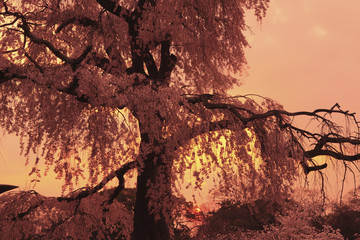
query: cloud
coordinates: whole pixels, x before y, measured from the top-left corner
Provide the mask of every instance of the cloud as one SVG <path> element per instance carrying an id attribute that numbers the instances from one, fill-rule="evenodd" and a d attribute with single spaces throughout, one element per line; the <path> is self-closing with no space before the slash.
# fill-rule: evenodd
<path id="1" fill-rule="evenodd" d="M 311 35 L 318 37 L 323 37 L 327 35 L 327 33 L 326 28 L 325 30 L 322 26 L 318 25 L 316 25 L 312 27 L 311 30 Z"/>
<path id="2" fill-rule="evenodd" d="M 309 0 L 303 0 L 302 5 L 306 13 L 310 13 L 311 9 L 311 3 L 309 3 Z"/>
<path id="3" fill-rule="evenodd" d="M 287 18 L 282 9 L 277 7 L 277 9 L 276 7 L 274 13 L 272 17 L 272 21 L 275 23 L 285 23 L 287 20 Z"/>

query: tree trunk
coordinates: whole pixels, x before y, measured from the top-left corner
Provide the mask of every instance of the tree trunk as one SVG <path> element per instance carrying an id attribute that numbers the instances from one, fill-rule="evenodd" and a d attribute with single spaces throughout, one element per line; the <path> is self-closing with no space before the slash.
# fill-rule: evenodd
<path id="1" fill-rule="evenodd" d="M 144 157 L 144 165 L 139 172 L 137 180 L 137 187 L 136 200 L 134 212 L 134 230 L 132 236 L 132 240 L 168 240 L 171 236 L 172 221 L 171 212 L 171 181 L 170 176 L 171 172 L 171 164 L 164 159 L 163 151 L 159 152 L 151 152 Z"/>

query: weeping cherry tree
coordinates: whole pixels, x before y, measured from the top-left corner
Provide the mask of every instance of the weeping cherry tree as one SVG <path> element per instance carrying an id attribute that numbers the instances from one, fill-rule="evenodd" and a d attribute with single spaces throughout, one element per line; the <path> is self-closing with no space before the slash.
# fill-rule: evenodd
<path id="1" fill-rule="evenodd" d="M 119 179 L 117 186 L 105 205 L 111 205 L 114 199 L 124 187 L 124 174 L 136 170 L 137 176 L 132 240 L 169 239 L 173 236 L 172 197 L 187 171 L 191 169 L 196 187 L 200 188 L 207 176 L 217 172 L 222 189 L 230 191 L 236 182 L 245 195 L 277 199 L 281 196 L 286 197 L 300 168 L 307 174 L 313 171 L 320 172 L 327 164 L 316 164 L 316 156 L 329 156 L 329 160 L 353 163 L 360 158 L 355 148 L 360 144 L 357 121 L 354 113 L 342 110 L 339 106 L 311 111 L 289 112 L 273 100 L 250 95 L 228 96 L 228 90 L 240 84 L 239 78 L 246 63 L 243 49 L 249 45 L 244 35 L 248 27 L 245 22 L 245 13 L 255 14 L 259 22 L 265 15 L 270 0 L 77 0 L 9 0 L 0 2 L 0 128 L 20 136 L 21 152 L 33 165 L 32 174 L 39 179 L 42 173 L 40 166 L 45 166 L 45 172 L 53 168 L 58 178 L 64 180 L 63 192 L 71 191 L 57 200 L 79 203 L 100 190 L 113 178 Z M 306 117 L 318 121 L 319 127 L 312 132 L 294 125 L 293 120 L 298 117 Z M 80 191 L 71 192 L 80 178 L 88 178 L 88 186 Z M 335 115 L 345 118 L 347 126 L 340 126 L 330 119 Z M 121 208 L 108 207 L 115 214 L 122 215 Z M 78 231 L 76 236 L 87 238 L 88 231 Z M 23 209 L 23 218 L 35 208 Z"/>

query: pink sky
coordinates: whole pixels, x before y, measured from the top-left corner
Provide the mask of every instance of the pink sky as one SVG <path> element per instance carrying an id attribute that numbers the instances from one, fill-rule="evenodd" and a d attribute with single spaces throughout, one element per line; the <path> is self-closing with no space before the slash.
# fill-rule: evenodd
<path id="1" fill-rule="evenodd" d="M 360 84 L 360 14 L 360 1 L 356 0 L 339 1 L 335 0 L 272 0 L 268 13 L 261 26 L 257 24 L 252 24 L 254 34 L 250 39 L 252 48 L 246 51 L 249 65 L 249 76 L 244 78 L 244 85 L 233 92 L 250 93 L 256 93 L 273 98 L 284 105 L 289 111 L 308 110 L 320 107 L 330 107 L 337 102 L 344 108 L 360 112 L 359 94 Z"/>
<path id="2" fill-rule="evenodd" d="M 284 105 L 285 109 L 292 111 L 330 107 L 337 102 L 344 108 L 360 113 L 360 99 L 358 91 L 360 90 L 360 26 L 360 1 L 356 0 L 339 1 L 335 0 L 272 0 L 266 17 L 260 25 L 251 18 L 250 22 L 254 35 L 248 36 L 252 47 L 246 51 L 249 65 L 248 76 L 244 77 L 242 86 L 232 91 L 233 94 L 255 93 L 272 98 Z M 0 183 L 19 185 L 23 189 L 29 189 L 30 185 L 28 174 L 30 169 L 24 167 L 24 159 L 19 156 L 18 144 L 16 137 L 7 135 L 0 138 Z M 59 194 L 61 190 L 61 181 L 55 181 L 51 176 L 43 179 L 35 190 L 43 194 Z"/>

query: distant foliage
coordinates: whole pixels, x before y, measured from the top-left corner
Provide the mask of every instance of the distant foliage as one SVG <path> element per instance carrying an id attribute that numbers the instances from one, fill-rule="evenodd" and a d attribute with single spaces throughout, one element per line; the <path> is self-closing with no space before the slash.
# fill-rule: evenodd
<path id="1" fill-rule="evenodd" d="M 360 198 L 358 194 L 360 189 L 359 186 L 355 191 L 348 194 L 340 205 L 335 203 L 333 206 L 332 213 L 327 216 L 327 222 L 335 229 L 339 229 L 341 233 L 346 239 L 353 240 L 360 238 Z"/>
<path id="2" fill-rule="evenodd" d="M 213 212 L 208 213 L 208 216 L 204 220 L 203 225 L 197 229 L 197 234 L 201 236 L 206 235 L 214 231 L 220 234 L 227 234 L 232 232 L 236 232 L 240 229 L 247 230 L 263 230 L 264 226 L 275 223 L 275 214 L 280 211 L 280 207 L 275 203 L 269 201 L 261 200 L 257 200 L 251 204 L 241 204 L 239 201 L 225 200 L 219 203 L 220 207 L 219 209 Z"/>
<path id="3" fill-rule="evenodd" d="M 344 237 L 337 228 L 332 228 L 331 222 L 329 218 L 333 213 L 326 214 L 323 208 L 324 206 L 321 198 L 313 198 L 317 194 L 313 192 L 309 194 L 303 191 L 303 195 L 300 199 L 293 195 L 294 199 L 285 201 L 281 206 L 261 200 L 248 204 L 242 204 L 232 201 L 225 201 L 220 204 L 221 206 L 218 210 L 210 214 L 205 220 L 203 225 L 199 227 L 195 239 L 206 239 L 210 240 L 221 239 L 228 239 L 232 240 L 245 239 L 256 239 L 271 240 L 276 239 L 280 240 L 285 239 L 293 239 L 297 240 L 306 239 L 320 239 L 324 240 L 329 239 L 344 239 Z"/>
<path id="4" fill-rule="evenodd" d="M 315 239 L 320 239 L 324 240 L 329 239 L 344 239 L 344 236 L 338 231 L 334 230 L 331 226 L 327 225 L 322 226 L 320 230 L 315 226 L 313 222 L 316 218 L 313 207 L 309 207 L 309 209 L 300 209 L 295 206 L 294 205 L 294 209 L 290 209 L 283 215 L 278 215 L 276 219 L 278 224 L 274 225 L 270 225 L 265 231 L 255 234 L 255 238 L 260 239 L 298 239 L 296 240 L 306 239 L 310 240 Z"/>

